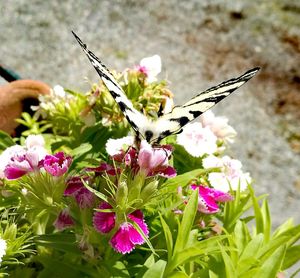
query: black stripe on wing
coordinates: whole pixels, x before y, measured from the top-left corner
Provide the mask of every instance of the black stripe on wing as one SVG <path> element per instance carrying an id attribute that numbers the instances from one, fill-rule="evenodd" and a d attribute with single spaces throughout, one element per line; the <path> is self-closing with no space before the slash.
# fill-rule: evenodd
<path id="1" fill-rule="evenodd" d="M 229 95 L 235 90 L 241 86 L 255 75 L 259 69 L 258 67 L 247 71 L 242 75 L 236 78 L 233 78 L 223 82 L 216 86 L 210 88 L 194 97 L 183 105 L 181 106 L 175 106 L 171 112 L 161 117 L 161 119 L 165 120 L 170 121 L 169 125 L 171 128 L 166 127 L 166 128 L 159 136 L 156 141 L 157 142 L 168 136 L 172 134 L 180 133 L 183 126 L 195 119 L 199 116 L 206 111 L 211 108 L 220 101 Z"/>
<path id="2" fill-rule="evenodd" d="M 142 127 L 140 126 L 145 120 L 145 116 L 134 108 L 132 103 L 127 97 L 125 93 L 108 69 L 93 52 L 91 52 L 78 36 L 72 31 L 73 34 L 87 56 L 91 63 L 94 67 L 110 93 L 115 100 L 118 104 L 122 112 L 132 127 L 138 135 L 140 133 L 139 130 Z"/>

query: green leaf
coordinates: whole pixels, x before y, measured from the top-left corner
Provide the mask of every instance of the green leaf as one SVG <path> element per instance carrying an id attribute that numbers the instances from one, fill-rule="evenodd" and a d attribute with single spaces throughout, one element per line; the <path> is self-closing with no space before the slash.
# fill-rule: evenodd
<path id="1" fill-rule="evenodd" d="M 234 263 L 229 255 L 228 255 L 223 246 L 220 245 L 220 248 L 221 252 L 225 267 L 226 277 L 230 278 L 237 277 L 237 271 L 235 263 Z"/>
<path id="2" fill-rule="evenodd" d="M 261 278 L 261 277 L 268 278 L 272 278 L 276 277 L 277 273 L 281 270 L 281 266 L 283 261 L 286 250 L 286 245 L 282 245 L 284 246 L 281 246 L 265 261 L 259 269 L 255 276 L 252 277 L 256 278 L 254 277 Z"/>
<path id="3" fill-rule="evenodd" d="M 300 245 L 296 245 L 298 246 L 294 246 L 287 248 L 287 251 L 284 259 L 283 264 L 282 270 L 288 269 L 289 268 L 295 264 L 299 261 L 300 261 Z"/>
<path id="4" fill-rule="evenodd" d="M 163 260 L 159 260 L 148 269 L 143 276 L 143 278 L 162 278 L 164 276 L 164 272 L 167 262 Z"/>
<path id="5" fill-rule="evenodd" d="M 263 201 L 261 210 L 264 223 L 264 238 L 267 243 L 270 239 L 271 233 L 271 219 L 270 212 L 267 200 L 265 198 Z"/>
<path id="6" fill-rule="evenodd" d="M 247 245 L 242 253 L 240 257 L 240 262 L 244 261 L 242 260 L 246 260 L 249 258 L 257 258 L 259 249 L 263 246 L 264 238 L 263 234 L 259 234 L 255 236 L 254 236 L 250 242 Z"/>
<path id="7" fill-rule="evenodd" d="M 176 271 L 177 272 L 170 273 L 168 276 L 168 278 L 189 278 L 189 275 L 186 274 L 182 272 Z"/>
<path id="8" fill-rule="evenodd" d="M 244 222 L 238 220 L 235 226 L 234 231 L 234 235 L 235 243 L 240 256 L 241 252 L 242 253 L 245 247 L 248 243 L 249 239 L 250 238 L 248 229 Z"/>
<path id="9" fill-rule="evenodd" d="M 74 234 L 66 234 L 58 233 L 56 234 L 40 235 L 35 237 L 34 240 L 36 244 L 42 246 L 55 249 L 58 250 L 75 254 L 79 255 L 83 252 L 77 247 L 76 243 L 76 239 Z"/>
<path id="10" fill-rule="evenodd" d="M 216 237 L 209 238 L 205 240 L 195 243 L 193 247 L 189 247 L 184 249 L 181 251 L 176 253 L 176 254 L 168 264 L 166 269 L 166 273 L 170 273 L 171 272 L 177 267 L 183 264 L 196 259 L 200 259 L 203 255 L 203 257 L 208 255 L 209 254 L 211 255 L 217 252 L 220 252 L 220 248 L 218 244 L 222 239 L 228 238 L 228 236 L 214 236 Z"/>
<path id="11" fill-rule="evenodd" d="M 202 158 L 200 157 L 194 157 L 187 152 L 183 146 L 176 144 L 173 143 L 174 150 L 173 152 L 173 156 L 174 166 L 177 170 L 179 175 L 189 171 L 200 168 L 202 164 Z"/>
<path id="12" fill-rule="evenodd" d="M 159 214 L 161 222 L 165 237 L 166 241 L 167 248 L 168 252 L 168 260 L 169 262 L 172 256 L 173 246 L 173 240 L 171 231 L 169 227 L 163 218 L 161 214 Z"/>
<path id="13" fill-rule="evenodd" d="M 177 237 L 174 249 L 174 255 L 185 247 L 188 241 L 189 237 L 194 221 L 197 210 L 198 204 L 198 190 L 194 190 L 184 210 L 183 216 L 180 227 L 179 228 Z"/>
<path id="14" fill-rule="evenodd" d="M 204 174 L 209 172 L 213 170 L 210 169 L 198 169 L 179 175 L 173 178 L 167 180 L 161 187 L 163 188 L 167 188 L 170 190 L 176 190 L 178 186 L 182 186 L 183 187 L 187 185 L 193 180 L 197 177 Z"/>
<path id="15" fill-rule="evenodd" d="M 88 143 L 84 143 L 82 144 L 78 147 L 74 149 L 70 152 L 70 156 L 71 155 L 75 157 L 76 156 L 80 156 L 88 152 L 92 149 L 92 146 Z"/>
<path id="16" fill-rule="evenodd" d="M 262 212 L 259 205 L 258 200 L 254 193 L 253 189 L 249 186 L 250 195 L 251 195 L 254 212 L 256 224 L 256 234 L 264 233 L 264 221 Z"/>
<path id="17" fill-rule="evenodd" d="M 15 145 L 15 142 L 13 140 L 10 135 L 5 132 L 0 130 L 0 151 L 4 150 L 9 147 Z"/>

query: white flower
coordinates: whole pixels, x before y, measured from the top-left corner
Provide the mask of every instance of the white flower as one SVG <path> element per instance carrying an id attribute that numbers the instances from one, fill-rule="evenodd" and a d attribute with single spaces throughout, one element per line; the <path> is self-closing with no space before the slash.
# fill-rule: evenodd
<path id="1" fill-rule="evenodd" d="M 216 189 L 227 193 L 230 189 L 229 184 L 233 190 L 237 190 L 239 185 L 241 191 L 246 190 L 247 186 L 251 181 L 251 177 L 250 177 L 249 173 L 244 173 L 242 170 L 242 164 L 239 160 L 233 159 L 228 156 L 225 156 L 221 158 L 215 156 L 211 155 L 204 159 L 203 160 L 203 168 L 210 168 L 217 167 L 221 168 L 221 172 L 214 172 L 209 174 L 208 178 L 211 185 Z"/>
<path id="2" fill-rule="evenodd" d="M 66 93 L 63 87 L 59 85 L 55 85 L 53 88 L 53 94 L 58 97 L 63 98 L 67 97 L 66 96 Z"/>
<path id="3" fill-rule="evenodd" d="M 27 149 L 29 149 L 35 146 L 37 146 L 44 147 L 45 145 L 45 141 L 42 135 L 30 135 L 26 138 L 25 143 L 25 145 Z"/>
<path id="4" fill-rule="evenodd" d="M 161 72 L 161 59 L 159 55 L 154 55 L 154 56 L 143 58 L 140 62 L 140 71 L 144 72 L 147 76 L 147 80 L 149 83 L 153 82 L 157 80 L 156 76 Z"/>
<path id="5" fill-rule="evenodd" d="M 191 124 L 186 125 L 182 132 L 177 137 L 177 143 L 183 146 L 188 153 L 195 157 L 199 157 L 205 154 L 211 154 L 217 151 L 217 137 L 213 133 L 208 127 L 203 127 L 201 123 L 196 122 Z"/>
<path id="6" fill-rule="evenodd" d="M 5 240 L 1 238 L 0 239 L 0 264 L 1 266 L 2 259 L 5 254 L 6 254 L 7 244 Z"/>
<path id="7" fill-rule="evenodd" d="M 228 126 L 228 119 L 225 117 L 216 117 L 213 113 L 213 112 L 209 110 L 200 116 L 200 121 L 204 127 L 208 126 L 217 137 L 230 143 L 233 143 L 236 132 L 229 124 Z"/>
<path id="8" fill-rule="evenodd" d="M 132 136 L 129 136 L 125 137 L 117 139 L 109 139 L 106 144 L 106 152 L 111 156 L 113 156 L 121 153 L 125 145 L 125 147 L 127 147 L 132 146 L 134 142 L 134 137 Z"/>

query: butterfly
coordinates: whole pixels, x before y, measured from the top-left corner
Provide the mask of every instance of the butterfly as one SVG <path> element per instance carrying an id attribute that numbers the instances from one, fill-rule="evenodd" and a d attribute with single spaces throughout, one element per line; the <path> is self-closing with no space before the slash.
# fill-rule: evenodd
<path id="1" fill-rule="evenodd" d="M 91 52 L 78 36 L 72 31 L 73 34 L 99 75 L 101 79 L 119 106 L 122 112 L 132 127 L 136 134 L 137 141 L 144 139 L 152 145 L 159 144 L 161 140 L 170 135 L 181 133 L 183 127 L 219 102 L 245 83 L 255 75 L 259 69 L 258 67 L 249 70 L 240 76 L 239 77 L 230 79 L 208 89 L 200 93 L 184 104 L 180 106 L 175 106 L 170 113 L 165 114 L 159 117 L 155 121 L 150 119 L 134 108 L 133 103 L 129 100 L 121 87 L 107 68 L 93 52 Z"/>

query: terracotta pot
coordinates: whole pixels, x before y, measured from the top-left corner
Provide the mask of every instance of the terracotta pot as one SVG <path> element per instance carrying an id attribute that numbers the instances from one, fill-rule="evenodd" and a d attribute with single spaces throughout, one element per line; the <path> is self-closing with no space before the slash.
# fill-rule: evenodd
<path id="1" fill-rule="evenodd" d="M 49 94 L 51 88 L 46 84 L 40 81 L 30 80 L 19 80 L 0 86 L 0 129 L 12 135 L 13 135 L 16 128 L 19 124 L 14 120 L 20 117 L 22 112 L 24 108 L 24 103 L 33 100 L 37 101 L 40 94 Z"/>

